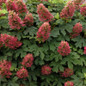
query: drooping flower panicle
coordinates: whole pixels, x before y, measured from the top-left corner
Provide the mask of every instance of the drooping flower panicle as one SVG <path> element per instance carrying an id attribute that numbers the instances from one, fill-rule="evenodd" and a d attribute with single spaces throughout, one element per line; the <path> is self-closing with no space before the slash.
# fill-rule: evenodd
<path id="1" fill-rule="evenodd" d="M 69 55 L 71 51 L 70 48 L 69 43 L 65 41 L 61 41 L 60 46 L 59 44 L 57 52 L 63 56 L 65 56 Z"/>
<path id="2" fill-rule="evenodd" d="M 36 37 L 39 42 L 44 42 L 48 39 L 50 34 L 51 28 L 48 22 L 44 22 L 39 29 L 37 33 L 37 37 Z"/>
<path id="3" fill-rule="evenodd" d="M 24 58 L 22 62 L 22 65 L 26 67 L 32 67 L 30 66 L 34 63 L 33 62 L 34 59 L 32 54 L 27 54 Z"/>
<path id="4" fill-rule="evenodd" d="M 44 22 L 48 22 L 52 21 L 54 17 L 42 3 L 37 6 L 37 11 L 39 18 L 40 21 Z"/>
<path id="5" fill-rule="evenodd" d="M 15 29 L 19 29 L 23 26 L 25 26 L 25 24 L 24 23 L 18 15 L 19 14 L 15 14 L 17 13 L 13 11 L 9 11 L 8 19 L 9 21 L 10 28 Z"/>
<path id="6" fill-rule="evenodd" d="M 51 74 L 52 70 L 51 72 L 52 68 L 50 66 L 46 65 L 44 65 L 43 67 L 42 65 L 41 71 L 42 75 L 47 75 Z"/>
<path id="7" fill-rule="evenodd" d="M 74 86 L 74 83 L 70 81 L 68 81 L 64 83 L 64 86 Z"/>
<path id="8" fill-rule="evenodd" d="M 19 71 L 18 70 L 16 74 L 18 78 L 23 79 L 27 78 L 28 76 L 28 72 L 23 66 Z"/>
<path id="9" fill-rule="evenodd" d="M 23 44 L 19 41 L 18 41 L 17 37 L 14 37 L 10 35 L 5 34 L 1 34 L 1 38 L 4 45 L 5 43 L 5 46 L 12 49 L 16 49 L 22 45 Z"/>
<path id="10" fill-rule="evenodd" d="M 10 77 L 12 74 L 10 70 L 11 66 L 11 62 L 5 61 L 7 60 L 4 60 L 0 61 L 0 74 L 3 78 L 5 75 L 6 78 L 10 78 Z"/>

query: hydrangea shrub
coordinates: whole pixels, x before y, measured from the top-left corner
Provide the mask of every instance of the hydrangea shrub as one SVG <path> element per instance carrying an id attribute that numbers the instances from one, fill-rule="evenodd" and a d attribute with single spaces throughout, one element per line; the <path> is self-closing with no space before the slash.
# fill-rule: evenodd
<path id="1" fill-rule="evenodd" d="M 26 4 L 21 0 L 2 0 L 4 1 L 0 3 L 1 10 L 0 11 L 0 22 L 0 86 L 86 86 L 86 24 L 85 9 L 85 5 L 83 8 L 83 5 L 79 3 L 78 5 L 79 7 L 77 11 L 76 6 L 73 1 L 69 2 L 65 5 L 64 4 L 64 3 L 53 4 L 49 2 L 47 1 L 49 0 L 39 0 L 35 2 L 29 3 L 28 1 Z"/>

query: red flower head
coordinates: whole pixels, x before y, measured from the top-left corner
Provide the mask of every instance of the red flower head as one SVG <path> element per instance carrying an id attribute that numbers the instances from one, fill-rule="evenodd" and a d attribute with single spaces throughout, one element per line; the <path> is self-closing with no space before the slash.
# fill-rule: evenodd
<path id="1" fill-rule="evenodd" d="M 14 28 L 19 29 L 23 26 L 26 26 L 22 23 L 24 23 L 18 15 L 19 14 L 17 14 L 13 11 L 9 11 L 8 19 L 9 21 L 10 28 L 14 29 L 16 29 Z"/>
<path id="2" fill-rule="evenodd" d="M 69 42 L 63 41 L 62 40 L 58 48 L 57 52 L 63 56 L 66 56 L 71 52 L 70 47 L 68 43 Z"/>
<path id="3" fill-rule="evenodd" d="M 42 3 L 38 5 L 37 8 L 37 12 L 39 16 L 40 19 L 39 20 L 44 22 L 47 21 L 45 22 L 50 22 L 54 17 Z"/>
<path id="4" fill-rule="evenodd" d="M 72 69 L 66 68 L 65 68 L 64 72 L 60 72 L 61 76 L 64 77 L 69 77 L 73 75 L 74 73 Z"/>
<path id="5" fill-rule="evenodd" d="M 49 67 L 51 66 L 46 65 L 42 66 L 41 71 L 42 75 L 47 75 L 51 74 L 51 69 L 53 68 Z"/>
<path id="6" fill-rule="evenodd" d="M 75 9 L 78 10 L 80 9 L 80 5 L 84 3 L 83 2 L 86 0 L 73 0 L 74 6 L 75 4 Z"/>
<path id="7" fill-rule="evenodd" d="M 21 79 L 24 78 L 24 79 L 28 77 L 28 72 L 24 67 L 22 68 L 18 71 L 17 72 L 17 77 Z"/>
<path id="8" fill-rule="evenodd" d="M 34 59 L 32 54 L 27 54 L 24 58 L 22 62 L 22 65 L 28 67 L 32 67 L 30 66 L 34 63 L 33 62 Z"/>
<path id="9" fill-rule="evenodd" d="M 70 0 L 67 4 L 62 10 L 60 14 L 60 17 L 64 19 L 71 19 L 73 16 L 75 11 L 75 7 L 73 3 L 72 3 Z"/>
<path id="10" fill-rule="evenodd" d="M 40 28 L 39 29 L 37 33 L 37 40 L 40 42 L 45 42 L 49 37 L 50 32 L 51 30 L 50 26 L 48 22 L 44 22 Z"/>
<path id="11" fill-rule="evenodd" d="M 70 33 L 71 38 L 75 38 L 76 36 L 80 35 L 80 34 L 82 31 L 82 24 L 79 23 L 81 22 L 77 23 L 76 22 L 75 26 L 74 26 L 72 31 L 74 32 Z"/>
<path id="12" fill-rule="evenodd" d="M 24 0 L 15 0 L 16 4 L 16 8 L 18 9 L 16 9 L 18 14 L 25 13 L 29 12 L 28 11 L 26 6 L 24 2 L 22 1 Z"/>
<path id="13" fill-rule="evenodd" d="M 10 72 L 11 65 L 11 62 L 5 61 L 7 60 L 3 60 L 1 61 L 0 62 L 0 75 L 3 76 L 1 77 L 6 76 L 6 78 L 11 78 L 9 77 L 13 74 Z"/>
<path id="14" fill-rule="evenodd" d="M 1 7 L 2 3 L 5 3 L 7 1 L 5 0 L 0 0 L 0 5 Z"/>
<path id="15" fill-rule="evenodd" d="M 12 10 L 16 11 L 16 6 L 15 1 L 11 0 L 7 0 L 6 2 L 6 6 L 8 11 Z"/>
<path id="16" fill-rule="evenodd" d="M 29 26 L 33 25 L 33 21 L 34 23 L 33 18 L 33 17 L 31 13 L 27 13 L 23 21 L 24 21 L 24 25 L 25 23 L 28 27 Z"/>
<path id="17" fill-rule="evenodd" d="M 11 49 L 15 49 L 21 46 L 23 44 L 19 41 L 18 40 L 17 38 L 10 35 L 5 34 L 1 34 L 1 38 L 4 45 L 5 43 L 5 46 L 11 48 Z"/>
<path id="18" fill-rule="evenodd" d="M 84 54 L 86 54 L 86 47 L 84 47 Z"/>
<path id="19" fill-rule="evenodd" d="M 74 83 L 70 81 L 68 81 L 64 83 L 64 86 L 74 86 Z"/>
<path id="20" fill-rule="evenodd" d="M 86 1 L 85 3 L 81 5 L 80 10 L 81 15 L 86 16 Z"/>
<path id="21" fill-rule="evenodd" d="M 77 22 L 73 28 L 73 32 L 76 33 L 81 33 L 82 31 L 82 24 L 80 24 L 80 21 L 78 24 Z"/>

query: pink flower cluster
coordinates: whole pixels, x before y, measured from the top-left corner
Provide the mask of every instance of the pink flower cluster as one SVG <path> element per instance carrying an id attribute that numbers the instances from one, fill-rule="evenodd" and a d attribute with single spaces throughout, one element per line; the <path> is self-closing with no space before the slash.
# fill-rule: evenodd
<path id="1" fill-rule="evenodd" d="M 69 1 L 71 2 L 68 2 L 67 4 L 62 10 L 60 14 L 60 17 L 63 19 L 71 19 L 73 16 L 75 11 L 75 7 L 73 3 L 74 2 Z"/>
<path id="2" fill-rule="evenodd" d="M 84 3 L 83 2 L 86 0 L 73 0 L 74 6 L 75 4 L 75 9 L 78 10 L 80 9 L 80 5 Z"/>
<path id="3" fill-rule="evenodd" d="M 50 66 L 46 65 L 44 65 L 43 67 L 42 65 L 41 71 L 42 75 L 47 75 L 51 74 L 51 72 L 52 68 Z"/>
<path id="4" fill-rule="evenodd" d="M 0 5 L 1 7 L 2 3 L 5 3 L 7 1 L 5 0 L 0 0 Z"/>
<path id="5" fill-rule="evenodd" d="M 16 29 L 14 28 L 19 29 L 23 26 L 25 26 L 25 24 L 24 23 L 18 15 L 19 14 L 15 14 L 17 13 L 13 11 L 9 11 L 8 19 L 9 21 L 10 28 L 14 29 Z"/>
<path id="6" fill-rule="evenodd" d="M 68 82 L 65 82 L 64 86 L 74 86 L 74 83 L 70 81 L 66 81 Z"/>
<path id="7" fill-rule="evenodd" d="M 33 62 L 34 59 L 32 54 L 27 54 L 24 58 L 22 62 L 22 65 L 26 67 L 32 67 L 30 66 L 34 63 Z"/>
<path id="8" fill-rule="evenodd" d="M 26 6 L 24 2 L 23 4 L 23 0 L 16 0 L 15 3 L 16 3 L 16 7 L 17 9 L 16 10 L 18 14 L 25 13 L 29 12 L 28 11 Z"/>
<path id="9" fill-rule="evenodd" d="M 10 77 L 12 74 L 10 70 L 11 66 L 11 62 L 5 61 L 7 60 L 4 60 L 0 61 L 0 74 L 3 78 L 4 75 L 6 78 L 10 78 Z"/>
<path id="10" fill-rule="evenodd" d="M 84 54 L 86 54 L 86 45 L 84 48 Z"/>
<path id="11" fill-rule="evenodd" d="M 11 49 L 15 49 L 21 46 L 23 44 L 19 41 L 18 40 L 17 38 L 10 35 L 5 34 L 1 34 L 1 39 L 4 45 L 5 43 L 5 46 L 11 48 Z"/>
<path id="12" fill-rule="evenodd" d="M 50 26 L 48 22 L 44 22 L 39 29 L 37 33 L 37 40 L 40 42 L 45 42 L 45 39 L 46 41 L 49 37 L 49 35 L 51 30 Z"/>
<path id="13" fill-rule="evenodd" d="M 80 24 L 80 21 L 78 24 L 77 22 L 73 28 L 73 32 L 79 34 L 82 32 L 82 24 Z"/>
<path id="14" fill-rule="evenodd" d="M 80 11 L 81 15 L 86 16 L 86 3 L 84 4 L 82 4 L 80 8 Z"/>
<path id="15" fill-rule="evenodd" d="M 7 0 L 6 2 L 6 6 L 8 11 L 12 10 L 16 12 L 16 8 L 17 10 L 16 6 L 15 1 L 11 0 Z"/>
<path id="16" fill-rule="evenodd" d="M 26 5 L 24 4 L 22 0 L 13 0 L 15 1 L 11 0 L 7 0 L 6 2 L 6 6 L 8 11 L 13 10 L 19 14 L 23 13 L 27 13 L 28 12 L 27 9 Z"/>
<path id="17" fill-rule="evenodd" d="M 20 79 L 24 78 L 24 79 L 28 77 L 28 72 L 23 66 L 18 72 L 17 70 L 17 74 L 16 74 L 19 79 L 20 77 Z"/>
<path id="18" fill-rule="evenodd" d="M 45 22 L 45 21 L 48 22 L 52 21 L 54 17 L 42 3 L 38 5 L 37 8 L 37 12 L 39 16 L 40 19 L 38 20 Z"/>
<path id="19" fill-rule="evenodd" d="M 57 52 L 63 56 L 64 56 L 68 55 L 71 51 L 70 48 L 69 43 L 65 41 L 61 41 L 60 46 L 59 44 Z"/>
<path id="20" fill-rule="evenodd" d="M 24 19 L 25 20 L 23 20 L 25 25 L 29 26 L 33 25 L 33 21 L 34 23 L 33 18 L 33 17 L 31 13 L 27 13 Z"/>
<path id="21" fill-rule="evenodd" d="M 74 73 L 72 69 L 66 68 L 65 68 L 64 72 L 60 72 L 61 76 L 64 77 L 69 77 L 73 75 Z"/>
<path id="22" fill-rule="evenodd" d="M 75 26 L 74 26 L 72 31 L 74 32 L 70 33 L 71 37 L 71 38 L 75 38 L 76 36 L 80 35 L 80 34 L 82 31 L 82 24 L 79 23 L 81 22 L 77 23 L 76 22 Z"/>

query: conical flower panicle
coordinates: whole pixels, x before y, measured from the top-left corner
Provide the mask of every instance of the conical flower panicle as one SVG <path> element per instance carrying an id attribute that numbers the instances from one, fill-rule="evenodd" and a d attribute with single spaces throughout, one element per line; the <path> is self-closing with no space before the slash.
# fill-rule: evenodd
<path id="1" fill-rule="evenodd" d="M 18 14 L 27 13 L 28 11 L 26 6 L 24 2 L 22 1 L 24 0 L 17 0 L 15 1 L 17 10 L 16 10 Z"/>
<path id="2" fill-rule="evenodd" d="M 82 16 L 86 16 L 86 3 L 85 3 L 83 4 L 82 4 L 80 8 L 80 12 Z"/>
<path id="3" fill-rule="evenodd" d="M 10 78 L 10 77 L 12 74 L 10 70 L 11 66 L 11 62 L 5 61 L 7 60 L 4 60 L 0 61 L 0 74 L 3 78 L 5 75 L 6 78 Z"/>
<path id="4" fill-rule="evenodd" d="M 6 6 L 8 11 L 12 10 L 16 12 L 16 8 L 17 10 L 16 6 L 15 1 L 11 0 L 7 0 L 6 2 Z"/>
<path id="5" fill-rule="evenodd" d="M 26 70 L 23 66 L 20 70 L 18 70 L 16 74 L 18 78 L 23 79 L 27 78 L 28 77 L 28 73 L 27 68 Z"/>
<path id="6" fill-rule="evenodd" d="M 59 44 L 57 52 L 63 56 L 65 56 L 69 55 L 71 51 L 70 48 L 69 43 L 65 41 L 61 41 L 60 46 Z"/>
<path id="7" fill-rule="evenodd" d="M 82 24 L 80 24 L 80 21 L 78 24 L 77 22 L 73 28 L 73 32 L 76 33 L 81 33 L 82 31 Z"/>
<path id="8" fill-rule="evenodd" d="M 23 26 L 24 26 L 26 25 L 22 23 L 24 23 L 21 19 L 18 14 L 15 14 L 17 13 L 13 11 L 9 11 L 8 17 L 10 28 L 15 29 L 19 29 Z"/>
<path id="9" fill-rule="evenodd" d="M 43 67 L 42 65 L 41 71 L 42 75 L 47 75 L 51 74 L 52 71 L 50 70 L 53 68 L 49 67 L 51 66 L 45 65 Z"/>
<path id="10" fill-rule="evenodd" d="M 31 67 L 33 63 L 33 61 L 34 59 L 32 54 L 27 54 L 24 58 L 22 62 L 22 65 L 26 67 Z"/>
<path id="11" fill-rule="evenodd" d="M 44 22 L 48 22 L 52 21 L 54 17 L 42 3 L 37 6 L 37 11 L 39 18 L 40 21 Z"/>
<path id="12" fill-rule="evenodd" d="M 69 77 L 73 75 L 74 73 L 72 69 L 66 68 L 65 68 L 64 72 L 60 72 L 60 75 L 63 77 Z"/>
<path id="13" fill-rule="evenodd" d="M 22 45 L 23 44 L 19 41 L 18 40 L 17 38 L 10 35 L 5 34 L 1 34 L 1 38 L 4 45 L 5 43 L 5 46 L 11 48 L 12 49 L 16 49 Z"/>
<path id="14" fill-rule="evenodd" d="M 79 23 L 81 22 L 77 23 L 76 22 L 75 26 L 74 26 L 72 31 L 74 32 L 70 33 L 71 38 L 74 38 L 78 36 L 78 34 L 79 36 L 82 31 L 82 24 Z"/>
<path id="15" fill-rule="evenodd" d="M 80 5 L 84 3 L 83 2 L 86 0 L 73 0 L 74 6 L 75 4 L 75 9 L 78 10 L 80 9 Z"/>
<path id="16" fill-rule="evenodd" d="M 33 17 L 31 13 L 27 13 L 24 19 L 25 20 L 23 20 L 25 25 L 29 26 L 33 25 L 34 19 L 33 21 Z"/>
<path id="17" fill-rule="evenodd" d="M 67 4 L 62 10 L 60 14 L 60 17 L 63 19 L 71 19 L 73 16 L 75 11 L 75 7 L 73 3 L 74 2 L 69 1 L 71 2 L 68 2 Z"/>
<path id="18" fill-rule="evenodd" d="M 36 37 L 39 42 L 44 42 L 48 39 L 50 34 L 51 28 L 48 22 L 44 22 L 39 29 L 37 33 L 37 36 Z"/>

